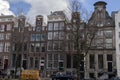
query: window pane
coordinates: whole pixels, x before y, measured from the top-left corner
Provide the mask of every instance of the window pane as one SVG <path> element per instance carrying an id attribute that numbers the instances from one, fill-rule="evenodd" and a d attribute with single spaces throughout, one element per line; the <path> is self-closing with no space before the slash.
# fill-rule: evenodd
<path id="1" fill-rule="evenodd" d="M 36 41 L 40 41 L 40 36 L 41 38 L 40 34 L 36 34 Z"/>
<path id="2" fill-rule="evenodd" d="M 59 41 L 59 50 L 63 50 L 64 49 L 64 45 L 63 41 Z"/>
<path id="3" fill-rule="evenodd" d="M 53 30 L 53 23 L 49 23 L 48 26 L 48 30 Z"/>
<path id="4" fill-rule="evenodd" d="M 10 43 L 5 43 L 5 47 L 4 50 L 5 52 L 9 52 L 10 50 Z"/>
<path id="5" fill-rule="evenodd" d="M 11 36 L 11 34 L 10 33 L 6 33 L 6 40 L 9 40 Z"/>
<path id="6" fill-rule="evenodd" d="M 42 42 L 43 41 L 46 40 L 46 34 L 42 34 L 41 37 Z"/>
<path id="7" fill-rule="evenodd" d="M 41 27 L 36 27 L 36 31 L 39 32 L 41 31 Z"/>
<path id="8" fill-rule="evenodd" d="M 40 52 L 40 43 L 36 43 L 36 52 Z"/>
<path id="9" fill-rule="evenodd" d="M 112 48 L 112 39 L 106 39 L 106 48 Z"/>
<path id="10" fill-rule="evenodd" d="M 52 41 L 48 41 L 48 42 L 47 46 L 48 50 L 52 50 L 53 49 L 53 45 Z"/>
<path id="11" fill-rule="evenodd" d="M 33 58 L 31 56 L 30 61 L 30 68 L 34 67 L 33 66 Z"/>
<path id="12" fill-rule="evenodd" d="M 95 62 L 94 58 L 95 58 L 94 54 L 90 54 L 89 57 L 89 64 L 91 69 L 94 69 L 95 67 Z"/>
<path id="13" fill-rule="evenodd" d="M 60 25 L 59 30 L 64 30 L 64 22 L 60 22 Z"/>
<path id="14" fill-rule="evenodd" d="M 59 23 L 54 23 L 54 30 L 58 30 L 59 29 L 58 24 Z"/>
<path id="15" fill-rule="evenodd" d="M 60 60 L 64 60 L 64 55 L 62 54 L 60 54 Z"/>
<path id="16" fill-rule="evenodd" d="M 10 24 L 8 24 L 7 27 L 7 31 L 11 30 L 12 29 L 12 25 Z"/>
<path id="17" fill-rule="evenodd" d="M 48 40 L 51 40 L 52 38 L 52 32 L 48 32 Z"/>
<path id="18" fill-rule="evenodd" d="M 98 65 L 99 69 L 103 69 L 103 55 L 101 54 L 102 55 L 98 55 Z"/>
<path id="19" fill-rule="evenodd" d="M 0 28 L 0 32 L 4 32 L 5 25 L 1 25 Z"/>
<path id="20" fill-rule="evenodd" d="M 35 62 L 35 68 L 37 68 L 38 70 L 39 66 L 39 61 L 36 57 Z"/>
<path id="21" fill-rule="evenodd" d="M 112 62 L 108 62 L 108 72 L 112 72 L 112 67 L 113 69 L 112 65 Z"/>
<path id="22" fill-rule="evenodd" d="M 98 37 L 103 37 L 103 31 L 99 30 L 97 33 Z"/>
<path id="23" fill-rule="evenodd" d="M 52 54 L 48 54 L 48 60 L 52 60 Z"/>
<path id="24" fill-rule="evenodd" d="M 59 41 L 55 41 L 54 40 L 53 45 L 54 50 L 58 50 L 59 48 Z"/>
<path id="25" fill-rule="evenodd" d="M 111 30 L 107 30 L 109 31 L 105 31 L 105 34 L 106 38 L 111 38 L 112 36 L 113 35 Z"/>
<path id="26" fill-rule="evenodd" d="M 30 51 L 33 52 L 34 52 L 35 45 L 36 44 L 32 43 L 30 45 Z"/>
<path id="27" fill-rule="evenodd" d="M 4 44 L 2 43 L 0 43 L 0 52 L 4 52 L 3 51 Z"/>
<path id="28" fill-rule="evenodd" d="M 103 39 L 97 39 L 96 43 L 97 41 L 97 48 L 103 48 Z"/>
<path id="29" fill-rule="evenodd" d="M 113 59 L 112 58 L 112 54 L 108 54 L 107 57 L 107 61 L 112 61 Z"/>
<path id="30" fill-rule="evenodd" d="M 0 40 L 3 40 L 4 38 L 4 34 L 2 33 L 0 33 Z"/>
<path id="31" fill-rule="evenodd" d="M 54 40 L 58 40 L 58 32 L 54 32 Z"/>
<path id="32" fill-rule="evenodd" d="M 31 34 L 31 41 L 35 41 L 36 37 L 36 35 L 35 34 Z"/>
<path id="33" fill-rule="evenodd" d="M 59 39 L 64 39 L 64 32 L 59 32 Z"/>
<path id="34" fill-rule="evenodd" d="M 41 52 L 45 52 L 46 48 L 45 43 L 41 43 Z"/>
<path id="35" fill-rule="evenodd" d="M 58 54 L 54 54 L 54 60 L 58 60 Z"/>

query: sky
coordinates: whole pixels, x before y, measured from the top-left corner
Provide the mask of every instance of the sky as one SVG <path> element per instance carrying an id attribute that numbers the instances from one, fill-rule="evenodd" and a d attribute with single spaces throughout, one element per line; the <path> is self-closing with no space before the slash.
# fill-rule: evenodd
<path id="1" fill-rule="evenodd" d="M 66 11 L 67 14 L 68 4 L 69 4 L 71 0 L 0 0 L 0 14 L 9 15 L 13 15 L 17 16 L 17 15 L 22 13 L 23 14 L 27 17 L 28 21 L 31 21 L 29 22 L 33 21 L 33 18 L 34 20 L 36 15 L 41 15 L 45 16 L 50 14 L 51 11 L 56 11 L 61 10 Z M 107 11 L 109 12 L 110 16 L 112 11 L 116 11 L 120 10 L 120 0 L 102 0 L 100 1 L 105 1 L 107 4 L 106 9 L 107 7 Z M 100 0 L 79 0 L 88 11 L 89 12 L 93 12 L 94 10 L 94 8 L 93 4 L 98 1 Z"/>

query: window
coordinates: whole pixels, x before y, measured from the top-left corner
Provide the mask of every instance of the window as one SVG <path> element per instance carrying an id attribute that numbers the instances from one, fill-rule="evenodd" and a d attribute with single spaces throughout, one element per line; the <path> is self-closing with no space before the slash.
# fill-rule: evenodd
<path id="1" fill-rule="evenodd" d="M 27 43 L 24 43 L 23 47 L 24 45 L 24 51 L 27 51 Z"/>
<path id="2" fill-rule="evenodd" d="M 107 63 L 108 67 L 108 72 L 112 72 L 112 67 L 113 69 L 112 64 L 112 62 L 109 62 Z"/>
<path id="3" fill-rule="evenodd" d="M 45 43 L 41 43 L 41 52 L 45 52 L 46 48 L 46 47 Z"/>
<path id="4" fill-rule="evenodd" d="M 30 52 L 34 52 L 35 45 L 36 44 L 32 43 L 30 45 Z"/>
<path id="5" fill-rule="evenodd" d="M 48 41 L 48 42 L 47 46 L 48 50 L 52 50 L 53 49 L 53 45 L 52 41 Z"/>
<path id="6" fill-rule="evenodd" d="M 98 54 L 98 67 L 99 69 L 103 69 L 103 55 L 102 54 Z"/>
<path id="7" fill-rule="evenodd" d="M 66 58 L 67 56 L 67 66 L 66 64 L 67 68 L 71 68 L 71 55 L 69 54 L 67 54 Z M 73 62 L 73 64 L 74 64 L 74 63 Z"/>
<path id="8" fill-rule="evenodd" d="M 53 23 L 48 23 L 48 31 L 53 30 Z"/>
<path id="9" fill-rule="evenodd" d="M 66 27 L 67 30 L 71 30 L 71 27 L 69 26 Z"/>
<path id="10" fill-rule="evenodd" d="M 41 34 L 41 40 L 44 40 L 42 41 L 46 40 L 46 34 Z"/>
<path id="11" fill-rule="evenodd" d="M 39 69 L 39 62 L 38 58 L 35 58 L 35 68 L 38 69 Z"/>
<path id="12" fill-rule="evenodd" d="M 5 52 L 9 52 L 10 50 L 10 43 L 6 42 L 8 43 L 5 43 L 5 47 L 4 50 Z"/>
<path id="13" fill-rule="evenodd" d="M 63 50 L 64 49 L 64 45 L 63 41 L 59 41 L 59 50 Z"/>
<path id="14" fill-rule="evenodd" d="M 58 23 L 54 23 L 54 30 L 59 30 L 59 28 Z"/>
<path id="15" fill-rule="evenodd" d="M 69 32 L 67 35 L 66 33 L 66 39 L 69 40 L 71 39 L 71 36 Z"/>
<path id="16" fill-rule="evenodd" d="M 84 29 L 84 24 L 81 24 L 79 29 Z"/>
<path id="17" fill-rule="evenodd" d="M 7 29 L 5 30 L 9 31 L 12 30 L 12 25 L 11 24 L 7 24 Z"/>
<path id="18" fill-rule="evenodd" d="M 48 61 L 47 65 L 49 65 L 47 67 L 52 69 L 53 67 L 54 69 L 58 68 L 59 64 L 60 59 L 61 60 L 59 56 L 61 55 L 55 54 L 49 54 L 47 55 L 48 59 L 47 57 Z M 62 57 L 63 59 L 63 56 Z"/>
<path id="19" fill-rule="evenodd" d="M 30 57 L 30 68 L 33 68 L 33 63 L 34 65 L 33 59 L 34 58 Z"/>
<path id="20" fill-rule="evenodd" d="M 103 39 L 97 39 L 97 48 L 103 48 Z"/>
<path id="21" fill-rule="evenodd" d="M 48 68 L 52 68 L 52 62 L 53 58 L 52 60 L 52 54 L 48 54 L 47 58 L 48 56 L 47 60 L 48 58 Z"/>
<path id="22" fill-rule="evenodd" d="M 6 40 L 9 40 L 11 36 L 11 34 L 10 33 L 6 33 Z"/>
<path id="23" fill-rule="evenodd" d="M 60 25 L 59 30 L 64 30 L 65 26 L 64 28 L 64 22 L 60 22 Z"/>
<path id="24" fill-rule="evenodd" d="M 16 54 L 12 54 L 12 67 L 15 67 L 16 59 Z"/>
<path id="25" fill-rule="evenodd" d="M 52 32 L 48 32 L 48 40 L 52 40 Z"/>
<path id="26" fill-rule="evenodd" d="M 4 44 L 2 43 L 0 43 L 0 52 L 3 52 L 3 48 Z"/>
<path id="27" fill-rule="evenodd" d="M 66 50 L 70 50 L 70 42 L 66 42 Z"/>
<path id="28" fill-rule="evenodd" d="M 94 69 L 95 67 L 95 55 L 94 54 L 90 54 L 89 57 L 89 64 L 91 69 Z"/>
<path id="29" fill-rule="evenodd" d="M 89 73 L 89 77 L 94 79 L 95 77 L 94 73 Z"/>
<path id="30" fill-rule="evenodd" d="M 0 33 L 0 40 L 3 40 L 4 38 L 4 34 L 2 33 Z"/>
<path id="31" fill-rule="evenodd" d="M 40 52 L 40 43 L 36 43 L 36 52 Z"/>
<path id="32" fill-rule="evenodd" d="M 52 54 L 48 54 L 48 60 L 52 60 Z"/>
<path id="33" fill-rule="evenodd" d="M 112 39 L 106 39 L 106 48 L 112 48 Z"/>
<path id="34" fill-rule="evenodd" d="M 35 41 L 36 37 L 36 35 L 35 34 L 31 34 L 31 41 Z"/>
<path id="35" fill-rule="evenodd" d="M 59 32 L 59 37 L 60 41 L 62 39 L 64 39 L 64 32 Z"/>
<path id="36" fill-rule="evenodd" d="M 42 28 L 42 31 L 45 31 L 46 29 L 46 27 L 44 25 Z"/>
<path id="37" fill-rule="evenodd" d="M 101 30 L 100 29 L 97 33 L 98 37 L 103 37 L 103 31 Z"/>
<path id="38" fill-rule="evenodd" d="M 64 55 L 62 54 L 59 55 L 59 60 L 62 60 L 60 61 L 64 60 Z"/>
<path id="39" fill-rule="evenodd" d="M 40 41 L 41 36 L 39 35 L 41 34 L 36 34 L 36 41 Z"/>
<path id="40" fill-rule="evenodd" d="M 58 40 L 58 35 L 59 37 L 58 33 L 59 32 L 54 32 L 54 40 Z"/>
<path id="41" fill-rule="evenodd" d="M 110 30 L 106 30 L 105 33 L 106 38 L 112 38 L 113 33 L 112 35 L 113 32 Z"/>
<path id="42" fill-rule="evenodd" d="M 112 54 L 108 54 L 107 57 L 107 61 L 112 61 L 113 59 Z"/>
<path id="43" fill-rule="evenodd" d="M 54 62 L 53 67 L 56 68 L 58 67 L 58 54 L 54 54 L 53 56 L 54 58 Z"/>
<path id="44" fill-rule="evenodd" d="M 36 31 L 39 32 L 41 31 L 41 27 L 36 27 Z"/>
<path id="45" fill-rule="evenodd" d="M 97 23 L 97 27 L 102 27 L 103 26 L 103 22 L 101 21 L 100 21 Z"/>
<path id="46" fill-rule="evenodd" d="M 59 41 L 54 41 L 53 44 L 53 48 L 54 50 L 58 50 L 59 48 Z"/>
<path id="47" fill-rule="evenodd" d="M 0 28 L 0 32 L 4 32 L 5 25 L 1 25 Z"/>

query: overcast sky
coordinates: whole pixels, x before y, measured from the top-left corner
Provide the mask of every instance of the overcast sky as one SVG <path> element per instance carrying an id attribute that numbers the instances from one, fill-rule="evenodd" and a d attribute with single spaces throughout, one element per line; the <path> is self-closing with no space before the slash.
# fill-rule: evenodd
<path id="1" fill-rule="evenodd" d="M 65 12 L 68 7 L 69 1 L 71 0 L 67 1 L 69 0 L 0 0 L 0 15 L 1 13 L 7 15 L 11 14 L 15 15 L 20 13 L 23 12 L 24 12 L 24 13 L 29 19 L 30 20 L 35 18 L 35 16 L 40 14 L 41 15 L 46 15 L 50 14 L 51 11 L 64 10 Z M 109 13 L 110 15 L 112 11 L 115 11 L 120 10 L 120 0 L 101 0 L 104 1 L 107 3 L 107 9 Z M 79 0 L 88 11 L 92 12 L 94 9 L 94 8 L 93 4 L 98 1 L 100 0 Z"/>

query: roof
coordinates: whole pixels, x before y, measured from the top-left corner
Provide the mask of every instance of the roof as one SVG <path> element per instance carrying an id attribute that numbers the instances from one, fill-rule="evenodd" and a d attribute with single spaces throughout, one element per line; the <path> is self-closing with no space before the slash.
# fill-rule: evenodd
<path id="1" fill-rule="evenodd" d="M 0 18 L 4 18 L 15 17 L 13 15 L 0 15 Z"/>
<path id="2" fill-rule="evenodd" d="M 95 3 L 94 6 L 99 5 L 107 5 L 107 3 L 103 1 L 99 1 Z"/>
<path id="3" fill-rule="evenodd" d="M 51 15 L 65 15 L 63 11 L 54 11 L 56 12 L 52 12 Z"/>

